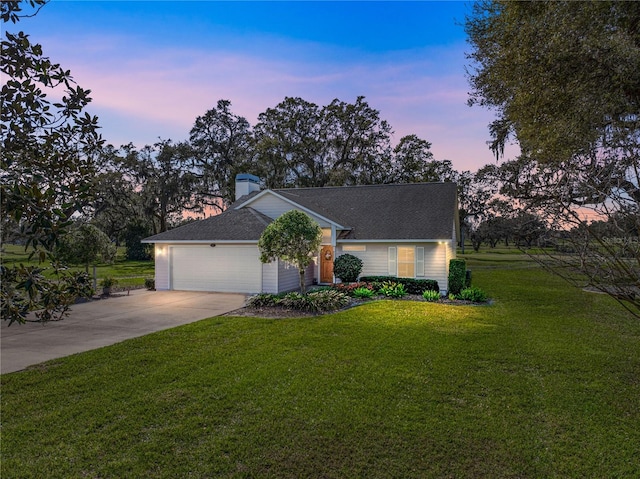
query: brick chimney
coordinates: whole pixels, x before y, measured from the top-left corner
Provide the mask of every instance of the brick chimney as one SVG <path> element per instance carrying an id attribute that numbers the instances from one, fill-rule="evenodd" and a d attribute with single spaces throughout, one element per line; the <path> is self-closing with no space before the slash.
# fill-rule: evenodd
<path id="1" fill-rule="evenodd" d="M 244 173 L 236 175 L 235 182 L 235 199 L 237 200 L 241 197 L 249 194 L 254 191 L 260 191 L 260 178 L 252 174 Z"/>

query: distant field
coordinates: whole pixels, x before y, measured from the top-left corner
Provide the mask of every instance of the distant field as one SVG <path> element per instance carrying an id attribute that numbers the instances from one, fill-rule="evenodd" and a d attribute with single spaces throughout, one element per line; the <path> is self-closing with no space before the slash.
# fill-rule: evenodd
<path id="1" fill-rule="evenodd" d="M 468 269 L 474 271 L 482 269 L 495 269 L 526 268 L 537 267 L 536 263 L 532 261 L 528 254 L 515 246 L 508 247 L 498 246 L 494 249 L 484 245 L 477 253 L 470 245 L 466 245 L 464 255 L 458 247 L 457 256 L 466 260 Z"/>
<path id="2" fill-rule="evenodd" d="M 118 287 L 121 288 L 143 286 L 145 278 L 154 278 L 154 261 L 129 261 L 125 259 L 125 248 L 119 248 L 114 264 L 96 263 L 96 276 L 98 281 L 105 277 L 113 277 L 118 279 Z M 38 264 L 37 260 L 29 260 L 29 251 L 25 251 L 24 246 L 3 244 L 1 255 L 2 263 L 8 265 L 21 264 L 37 266 Z M 75 265 L 71 268 L 82 271 L 86 270 L 84 266 Z M 93 267 L 91 265 L 88 272 L 93 276 Z M 42 266 L 48 266 L 46 263 Z"/>

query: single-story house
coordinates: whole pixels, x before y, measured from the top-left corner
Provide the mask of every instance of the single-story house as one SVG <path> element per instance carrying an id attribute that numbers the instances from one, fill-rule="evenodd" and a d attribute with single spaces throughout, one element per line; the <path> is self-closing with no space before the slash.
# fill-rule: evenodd
<path id="1" fill-rule="evenodd" d="M 335 257 L 346 253 L 359 257 L 363 262 L 362 276 L 378 275 L 432 279 L 437 280 L 443 293 L 447 291 L 449 260 L 455 257 L 459 227 L 456 184 L 448 182 L 307 188 L 260 189 L 258 177 L 242 173 L 236 177 L 236 201 L 223 213 L 146 238 L 143 242 L 155 244 L 155 287 L 160 290 L 182 290 L 253 293 L 265 292 L 272 293 L 295 290 L 299 284 L 299 275 L 294 267 L 278 260 L 264 265 L 259 260 L 258 241 L 266 226 L 277 217 L 292 209 L 303 211 L 319 224 L 323 233 L 321 247 L 307 271 L 307 284 L 326 284 L 334 282 L 333 263 Z"/>

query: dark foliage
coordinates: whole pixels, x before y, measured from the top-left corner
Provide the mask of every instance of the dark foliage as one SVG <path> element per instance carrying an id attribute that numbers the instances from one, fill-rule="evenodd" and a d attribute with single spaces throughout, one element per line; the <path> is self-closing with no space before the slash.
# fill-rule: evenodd
<path id="1" fill-rule="evenodd" d="M 416 294 L 421 295 L 423 292 L 428 290 L 439 291 L 439 286 L 437 280 L 425 279 L 403 278 L 391 276 L 364 276 L 359 279 L 363 282 L 374 282 L 381 283 L 390 281 L 404 285 L 408 294 Z"/>
<path id="2" fill-rule="evenodd" d="M 334 261 L 334 275 L 342 281 L 350 283 L 357 281 L 358 277 L 362 271 L 363 263 L 361 259 L 350 254 L 344 254 L 337 257 Z"/>
<path id="3" fill-rule="evenodd" d="M 449 293 L 456 295 L 458 295 L 465 286 L 466 278 L 466 261 L 462 259 L 451 259 L 449 265 L 449 275 L 448 277 Z"/>

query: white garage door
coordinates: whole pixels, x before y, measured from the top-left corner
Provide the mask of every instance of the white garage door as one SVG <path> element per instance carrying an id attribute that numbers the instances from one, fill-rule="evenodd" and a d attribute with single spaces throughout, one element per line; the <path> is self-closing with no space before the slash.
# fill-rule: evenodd
<path id="1" fill-rule="evenodd" d="M 261 291 L 262 283 L 262 268 L 259 258 L 259 252 L 257 247 L 253 245 L 241 246 L 231 246 L 219 245 L 212 247 L 208 246 L 173 246 L 170 251 L 171 257 L 171 279 L 170 288 L 176 290 L 256 293 Z"/>

